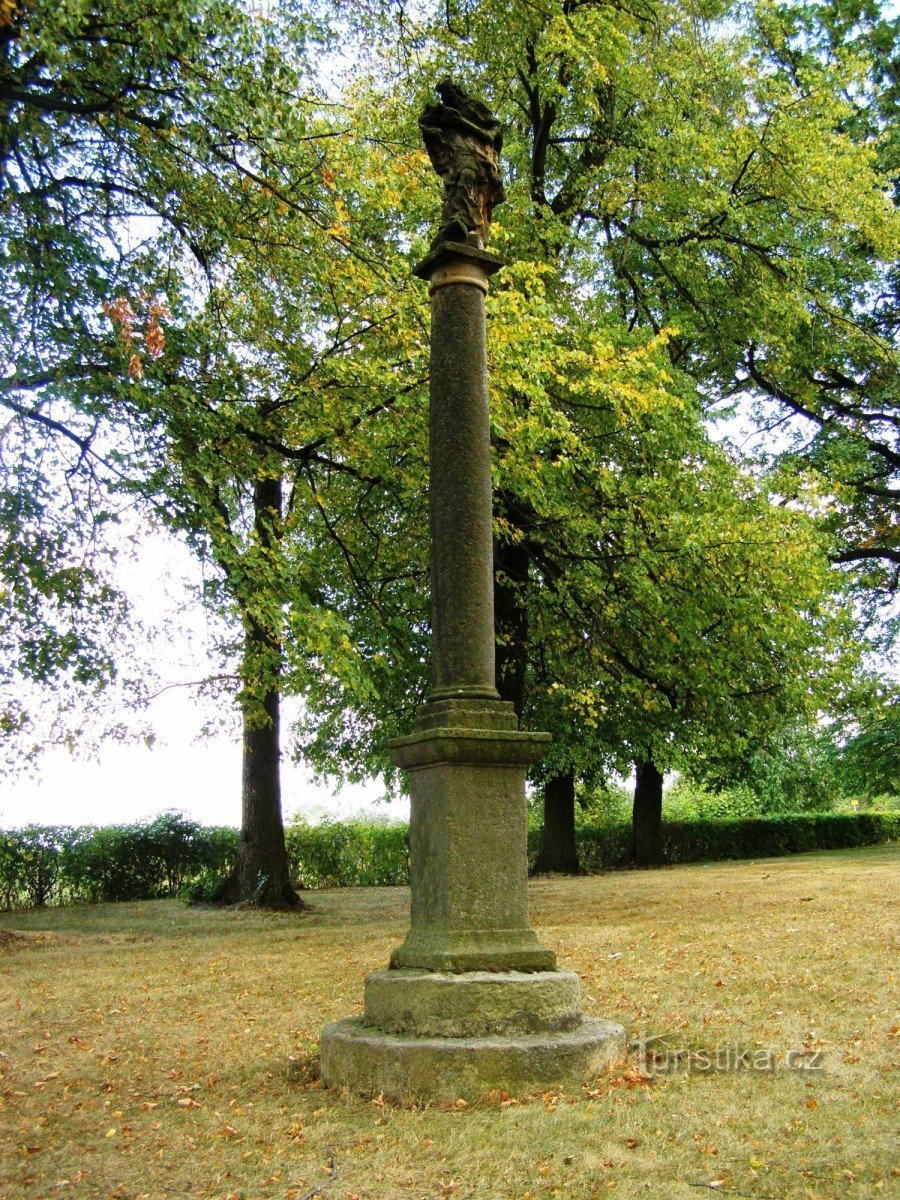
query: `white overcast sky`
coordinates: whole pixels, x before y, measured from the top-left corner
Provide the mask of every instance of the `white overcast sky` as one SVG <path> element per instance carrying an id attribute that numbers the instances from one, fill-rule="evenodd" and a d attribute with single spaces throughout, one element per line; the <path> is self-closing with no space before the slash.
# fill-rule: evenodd
<path id="1" fill-rule="evenodd" d="M 175 808 L 207 824 L 241 825 L 239 728 L 233 720 L 227 733 L 204 739 L 199 736 L 204 723 L 211 715 L 209 702 L 199 703 L 192 688 L 171 687 L 153 700 L 147 715 L 156 739 L 154 746 L 111 742 L 101 745 L 94 759 L 72 756 L 62 748 L 45 751 L 34 774 L 0 777 L 0 829 L 28 824 L 101 824 L 134 821 Z M 119 565 L 118 574 L 139 615 L 150 626 L 173 616 L 180 635 L 154 649 L 154 663 L 163 685 L 179 684 L 222 669 L 207 657 L 208 630 L 199 604 L 191 599 L 187 584 L 197 581 L 199 569 L 190 552 L 170 536 L 153 534 L 141 539 L 136 557 Z M 338 790 L 316 784 L 308 772 L 286 760 L 282 766 L 283 805 L 286 818 L 298 812 L 311 819 L 366 814 L 405 820 L 408 815 L 408 801 L 380 802 L 385 792 L 380 783 L 345 785 Z M 122 700 L 109 697 L 111 720 L 119 717 L 113 706 Z"/>

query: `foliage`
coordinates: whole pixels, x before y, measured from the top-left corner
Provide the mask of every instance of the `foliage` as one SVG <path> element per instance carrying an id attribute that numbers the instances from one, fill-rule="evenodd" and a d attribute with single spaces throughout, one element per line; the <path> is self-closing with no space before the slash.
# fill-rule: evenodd
<path id="1" fill-rule="evenodd" d="M 176 894 L 185 881 L 207 871 L 215 871 L 220 877 L 233 863 L 237 848 L 237 830 L 203 826 L 175 812 L 166 812 L 151 821 L 101 827 L 32 827 L 0 833 L 0 887 L 5 907 L 40 907 L 51 901 L 59 903 L 81 900 L 93 902 L 147 899 Z"/>
<path id="2" fill-rule="evenodd" d="M 765 857 L 894 842 L 900 838 L 900 812 L 877 813 L 791 813 L 773 817 L 726 821 L 671 822 L 663 824 L 664 861 L 669 863 L 739 858 Z"/>
<path id="3" fill-rule="evenodd" d="M 870 681 L 864 701 L 856 706 L 856 710 L 845 724 L 846 739 L 840 752 L 838 768 L 845 792 L 852 796 L 872 798 L 882 796 L 896 796 L 900 791 L 900 693 L 895 686 Z"/>
<path id="4" fill-rule="evenodd" d="M 576 825 L 605 825 L 627 820 L 631 807 L 631 797 L 626 787 L 613 781 L 605 780 L 593 788 L 583 787 L 576 789 Z"/>
<path id="5" fill-rule="evenodd" d="M 124 617 L 124 600 L 109 580 L 115 542 L 106 532 L 129 502 L 121 493 L 153 495 L 146 476 L 152 460 L 152 430 L 142 418 L 138 379 L 165 348 L 163 293 L 178 298 L 204 254 L 179 215 L 179 192 L 203 162 L 208 186 L 230 153 L 223 117 L 234 125 L 243 92 L 233 86 L 230 114 L 212 105 L 211 80 L 236 81 L 236 67 L 253 52 L 249 21 L 227 0 L 170 4 L 163 17 L 152 3 L 106 3 L 100 8 L 33 0 L 4 6 L 0 26 L 0 102 L 3 132 L 0 138 L 0 361 L 0 409 L 4 414 L 0 503 L 4 732 L 9 735 L 25 730 L 31 716 L 15 682 L 50 683 L 58 692 L 102 689 L 115 677 L 117 665 L 111 653 Z"/>
<path id="6" fill-rule="evenodd" d="M 900 811 L 857 813 L 787 813 L 773 817 L 721 818 L 713 813 L 692 819 L 664 820 L 662 830 L 662 864 L 668 864 L 776 856 L 900 841 Z M 576 826 L 576 842 L 582 871 L 591 872 L 626 866 L 630 863 L 630 825 L 623 823 Z M 540 850 L 540 831 L 529 831 L 529 860 L 533 863 Z"/>
<path id="7" fill-rule="evenodd" d="M 342 108 L 316 97 L 307 47 L 322 51 L 325 34 L 309 7 L 287 2 L 253 14 L 237 0 L 178 0 L 163 14 L 145 0 L 94 9 L 37 1 L 3 10 L 0 87 L 5 119 L 1 156 L 5 223 L 0 252 L 0 286 L 11 318 L 0 326 L 4 367 L 0 402 L 10 415 L 8 489 L 18 497 L 4 533 L 31 554 L 18 586 L 5 589 L 13 617 L 0 630 L 29 651 L 21 626 L 37 623 L 42 681 L 67 674 L 100 688 L 115 674 L 110 619 L 121 600 L 93 567 L 99 552 L 74 571 L 78 552 L 129 503 L 179 533 L 210 567 L 200 598 L 223 618 L 227 634 L 216 648 L 225 669 L 215 677 L 235 694 L 244 726 L 245 827 L 235 877 L 238 895 L 264 876 L 271 884 L 261 903 L 292 901 L 283 846 L 278 779 L 279 695 L 309 683 L 334 654 L 339 670 L 353 665 L 344 627 L 328 607 L 321 574 L 307 552 L 306 527 L 319 519 L 324 479 L 333 471 L 355 473 L 353 436 L 388 404 L 357 363 L 348 388 L 345 360 L 368 350 L 367 333 L 383 324 L 390 301 L 376 294 L 381 262 L 355 241 L 377 240 L 385 225 L 351 238 L 347 205 L 354 176 L 339 195 L 327 153 L 353 126 Z M 29 717 L 13 699 L 5 723 L 9 735 L 22 731 Z M 33 607 L 27 584 L 42 569 L 49 600 Z M 396 362 L 374 357 L 377 369 L 398 387 Z M 24 510 L 34 526 L 35 548 L 22 536 Z M 284 548 L 300 545 L 289 568 Z"/>
<path id="8" fill-rule="evenodd" d="M 504 152 L 511 169 L 510 205 L 500 217 L 513 258 L 562 266 L 568 281 L 603 302 L 608 316 L 633 335 L 667 334 L 670 362 L 694 380 L 711 414 L 754 408 L 757 427 L 769 433 L 764 458 L 781 463 L 780 487 L 828 516 L 834 561 L 853 565 L 870 588 L 896 585 L 897 319 L 896 102 L 897 25 L 874 5 L 853 0 L 763 2 L 746 6 L 653 3 L 633 11 L 576 1 L 509 10 L 495 0 L 466 5 L 465 34 L 434 9 L 415 32 L 441 45 L 439 58 L 493 97 L 508 131 Z"/>
<path id="9" fill-rule="evenodd" d="M 21 830 L 0 833 L 0 882 L 5 908 L 20 906 L 41 908 L 51 901 L 60 899 L 66 884 L 61 869 L 62 856 L 76 834 L 72 828 L 29 825 Z"/>
<path id="10" fill-rule="evenodd" d="M 665 810 L 675 815 L 730 816 L 773 815 L 780 812 L 821 811 L 832 809 L 840 799 L 848 795 L 848 782 L 840 764 L 842 754 L 830 727 L 810 728 L 793 722 L 770 736 L 762 747 L 749 746 L 736 762 L 695 760 L 689 764 L 684 781 L 679 780 L 666 795 Z M 692 787 L 691 780 L 700 781 L 701 787 Z"/>
<path id="11" fill-rule="evenodd" d="M 751 815 L 830 808 L 853 801 L 868 807 L 879 797 L 881 806 L 900 789 L 900 733 L 896 690 L 891 684 L 865 674 L 854 680 L 830 721 L 814 725 L 792 722 L 768 738 L 764 747 L 751 747 L 736 759 L 723 756 L 696 757 L 685 764 L 684 774 L 666 794 L 666 811 L 673 816 L 712 815 Z"/>
<path id="12" fill-rule="evenodd" d="M 236 857 L 239 831 L 225 827 L 204 827 L 171 811 L 151 822 L 101 827 L 36 827 L 0 832 L 0 900 L 5 910 L 86 901 L 94 903 L 156 899 L 178 895 L 192 904 L 214 901 Z M 895 811 L 847 813 L 793 813 L 763 818 L 721 819 L 712 802 L 702 816 L 664 821 L 664 862 L 671 863 L 787 854 L 889 842 L 900 839 L 900 815 Z M 409 832 L 406 823 L 357 819 L 313 825 L 297 817 L 285 829 L 292 882 L 302 888 L 405 886 L 409 881 Z M 582 869 L 591 872 L 628 864 L 630 827 L 620 815 L 604 820 L 596 808 L 586 810 L 575 831 Z M 532 864 L 540 848 L 541 826 L 529 826 L 529 859 Z"/>
<path id="13" fill-rule="evenodd" d="M 682 821 L 699 820 L 718 820 L 764 816 L 760 797 L 744 784 L 735 784 L 714 790 L 681 775 L 664 793 L 663 812 L 665 820 Z"/>
<path id="14" fill-rule="evenodd" d="M 296 818 L 286 827 L 286 841 L 293 879 L 304 887 L 365 886 L 387 886 L 409 883 L 409 842 L 408 827 L 403 823 L 376 822 L 357 819 L 338 822 L 328 821 L 313 825 Z"/>
<path id="15" fill-rule="evenodd" d="M 843 105 L 839 72 L 818 77 L 827 100 L 815 103 L 786 67 L 761 70 L 765 53 L 752 18 L 724 36 L 731 9 L 654 5 L 645 15 L 577 3 L 516 10 L 488 1 L 467 6 L 465 36 L 425 9 L 416 25 L 374 34 L 381 56 L 356 95 L 368 94 L 374 140 L 407 148 L 419 144 L 410 116 L 447 66 L 493 102 L 505 125 L 509 199 L 494 225 L 495 249 L 510 261 L 489 297 L 499 666 L 498 683 L 530 725 L 555 733 L 547 770 L 574 768 L 587 781 L 649 755 L 668 768 L 699 752 L 738 756 L 838 700 L 853 667 L 852 621 L 833 570 L 834 526 L 815 520 L 829 505 L 821 488 L 792 486 L 788 505 L 779 479 L 754 477 L 736 455 L 712 444 L 704 419 L 750 397 L 775 402 L 747 371 L 746 358 L 797 365 L 795 350 L 812 312 L 828 327 L 842 327 L 896 243 L 896 221 L 883 193 L 883 174 L 862 142 L 834 130 Z M 340 554 L 319 550 L 354 645 L 379 648 L 357 660 L 369 688 L 348 688 L 338 673 L 312 688 L 300 749 L 324 769 L 363 771 L 385 765 L 385 739 L 403 728 L 401 700 L 426 688 L 419 631 L 427 618 L 414 586 L 424 573 L 419 511 L 391 503 L 355 532 Z M 383 616 L 364 600 L 386 575 L 413 585 L 391 595 L 404 600 L 415 637 L 409 650 L 375 632 Z M 396 533 L 403 532 L 415 557 L 388 570 Z M 825 265 L 836 256 L 854 269 L 835 271 Z M 412 251 L 425 244 L 417 224 Z M 431 45 L 433 55 L 403 53 Z M 412 449 L 423 454 L 420 426 Z"/>

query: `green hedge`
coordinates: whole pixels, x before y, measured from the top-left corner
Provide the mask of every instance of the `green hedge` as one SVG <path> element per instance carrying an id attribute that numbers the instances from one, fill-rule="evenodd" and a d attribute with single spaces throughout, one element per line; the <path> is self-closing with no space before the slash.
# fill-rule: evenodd
<path id="1" fill-rule="evenodd" d="M 341 822 L 325 822 L 315 825 L 297 819 L 286 827 L 286 843 L 292 878 L 299 886 L 309 888 L 340 886 L 389 886 L 409 883 L 408 847 L 409 843 L 407 824 L 368 821 L 357 819 Z"/>
<path id="2" fill-rule="evenodd" d="M 0 906 L 7 910 L 78 901 L 100 902 L 152 899 L 179 894 L 199 900 L 211 894 L 233 864 L 239 844 L 239 832 L 233 828 L 206 827 L 170 811 L 148 822 L 100 827 L 34 826 L 0 833 Z M 302 889 L 335 886 L 386 886 L 408 882 L 408 827 L 402 824 L 355 820 L 312 825 L 297 819 L 286 827 L 286 842 L 292 878 Z"/>
<path id="3" fill-rule="evenodd" d="M 890 812 L 832 813 L 797 813 L 778 816 L 721 820 L 700 819 L 663 823 L 663 864 L 777 856 L 827 849 L 838 849 L 900 841 L 900 812 Z M 629 863 L 630 826 L 619 823 L 605 826 L 581 826 L 575 830 L 581 868 L 588 872 L 625 866 Z M 540 848 L 541 829 L 529 832 L 529 864 L 534 865 Z"/>
<path id="4" fill-rule="evenodd" d="M 181 893 L 201 899 L 232 866 L 238 847 L 238 830 L 204 827 L 176 813 L 166 813 L 150 822 L 96 828 L 35 826 L 0 833 L 0 902 L 3 908 L 36 907 L 79 900 L 108 901 L 149 899 Z M 856 813 L 804 813 L 765 818 L 664 822 L 663 853 L 666 864 L 783 855 L 822 849 L 838 849 L 900 840 L 900 812 L 868 812 Z M 358 820 L 312 825 L 297 819 L 285 828 L 292 877 L 300 887 L 386 886 L 408 883 L 408 828 L 405 824 Z M 619 822 L 578 827 L 576 834 L 582 869 L 592 872 L 628 865 L 629 826 Z M 540 845 L 541 829 L 529 830 L 529 862 L 534 864 Z"/>
<path id="5" fill-rule="evenodd" d="M 238 843 L 238 831 L 228 828 L 206 827 L 170 811 L 150 821 L 101 827 L 35 826 L 0 832 L 0 898 L 3 908 L 38 907 L 81 900 L 94 902 L 149 899 L 177 894 L 182 885 L 206 872 L 224 875 L 233 863 Z"/>
<path id="6" fill-rule="evenodd" d="M 764 818 L 751 818 L 720 821 L 691 821 L 663 823 L 663 861 L 670 863 L 780 856 L 819 850 L 850 848 L 900 840 L 900 812 L 826 813 L 787 814 Z"/>

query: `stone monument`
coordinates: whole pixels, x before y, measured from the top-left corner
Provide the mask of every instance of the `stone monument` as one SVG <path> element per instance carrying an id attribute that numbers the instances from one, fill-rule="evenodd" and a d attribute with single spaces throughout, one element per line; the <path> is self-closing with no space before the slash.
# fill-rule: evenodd
<path id="1" fill-rule="evenodd" d="M 519 731 L 512 704 L 500 701 L 495 685 L 490 441 L 485 348 L 485 299 L 489 279 L 504 263 L 485 249 L 493 207 L 504 198 L 499 166 L 502 132 L 489 109 L 447 80 L 437 86 L 442 103 L 427 106 L 419 122 L 429 156 L 444 185 L 442 221 L 428 257 L 413 270 L 429 284 L 432 306 L 429 497 L 433 641 L 431 690 L 416 715 L 414 733 L 390 743 L 393 760 L 410 773 L 411 927 L 386 968 L 367 975 L 363 1015 L 326 1026 L 321 1041 L 321 1076 L 326 1085 L 408 1100 L 470 1100 L 493 1089 L 514 1090 L 580 1083 L 625 1055 L 625 1030 L 611 1022 L 581 1017 L 577 975 L 557 969 L 554 951 L 542 946 L 530 925 L 527 909 L 525 776 L 528 766 L 539 761 L 549 740 L 548 734 Z"/>

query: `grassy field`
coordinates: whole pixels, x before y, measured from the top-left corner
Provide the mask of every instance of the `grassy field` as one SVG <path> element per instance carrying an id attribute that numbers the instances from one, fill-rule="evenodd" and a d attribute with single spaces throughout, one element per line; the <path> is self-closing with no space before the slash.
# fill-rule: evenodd
<path id="1" fill-rule="evenodd" d="M 496 1094 L 478 1105 L 415 1109 L 323 1091 L 315 1079 L 317 1040 L 324 1022 L 360 1011 L 365 971 L 382 965 L 406 928 L 406 889 L 353 889 L 309 894 L 316 911 L 300 916 L 188 909 L 176 901 L 84 907 L 0 916 L 0 1195 L 5 1200 L 69 1197 L 163 1198 L 211 1197 L 345 1200 L 639 1197 L 825 1198 L 898 1195 L 889 1067 L 897 1059 L 896 946 L 891 944 L 898 861 L 897 849 L 880 847 L 799 857 L 534 882 L 530 890 L 534 923 L 543 939 L 582 979 L 586 1012 L 619 1020 L 633 1037 L 667 1034 L 655 1047 L 694 1052 L 689 1068 L 663 1073 L 634 1059 L 579 1094 L 512 1099 Z M 777 1070 L 702 1070 L 715 1050 L 733 1062 L 736 1052 L 771 1050 Z M 819 1070 L 786 1069 L 785 1058 L 792 1051 Z"/>

